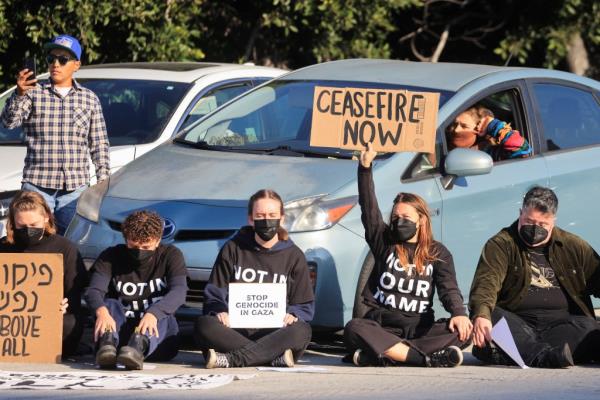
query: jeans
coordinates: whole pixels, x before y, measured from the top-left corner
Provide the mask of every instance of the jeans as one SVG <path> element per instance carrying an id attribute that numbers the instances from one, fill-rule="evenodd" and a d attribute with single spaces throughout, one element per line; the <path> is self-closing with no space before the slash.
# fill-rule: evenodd
<path id="1" fill-rule="evenodd" d="M 71 191 L 59 189 L 50 189 L 37 186 L 27 182 L 22 184 L 22 190 L 36 192 L 42 195 L 47 204 L 54 215 L 58 234 L 62 236 L 65 232 L 76 211 L 77 200 L 81 194 L 88 186 L 84 185 L 76 189 Z"/>
<path id="2" fill-rule="evenodd" d="M 175 357 L 178 352 L 178 345 L 177 336 L 179 329 L 175 316 L 171 315 L 159 320 L 157 324 L 158 336 L 147 336 L 149 340 L 149 345 L 145 357 L 148 360 L 161 361 L 167 361 Z M 124 309 L 119 300 L 113 299 L 105 299 L 105 305 L 108 309 L 111 316 L 115 321 L 117 332 L 113 332 L 118 348 L 120 343 L 125 345 L 141 320 L 134 318 L 126 318 Z"/>
<path id="3" fill-rule="evenodd" d="M 312 331 L 309 324 L 300 320 L 283 328 L 275 329 L 233 329 L 225 326 L 214 316 L 200 316 L 196 322 L 195 332 L 196 339 L 205 355 L 208 348 L 212 348 L 219 352 L 227 353 L 232 367 L 258 366 L 267 364 L 279 356 L 287 349 L 292 349 L 295 361 L 300 357 L 310 342 Z"/>

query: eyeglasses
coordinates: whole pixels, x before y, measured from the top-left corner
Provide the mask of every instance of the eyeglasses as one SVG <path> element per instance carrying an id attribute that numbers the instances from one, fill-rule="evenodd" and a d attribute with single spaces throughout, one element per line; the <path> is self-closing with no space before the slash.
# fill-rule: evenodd
<path id="1" fill-rule="evenodd" d="M 56 55 L 49 54 L 46 58 L 48 65 L 53 65 L 56 60 L 58 60 L 59 64 L 62 66 L 66 65 L 69 61 L 74 60 L 74 59 L 68 56 L 60 55 L 56 56 Z"/>

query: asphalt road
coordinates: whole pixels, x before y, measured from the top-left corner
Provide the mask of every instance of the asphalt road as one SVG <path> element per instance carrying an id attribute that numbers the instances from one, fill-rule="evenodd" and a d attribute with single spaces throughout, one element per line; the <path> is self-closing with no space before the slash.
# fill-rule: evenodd
<path id="1" fill-rule="evenodd" d="M 192 349 L 184 350 L 170 363 L 151 364 L 154 368 L 140 373 L 152 375 L 177 374 L 230 374 L 255 375 L 249 379 L 236 381 L 216 389 L 179 391 L 167 390 L 123 391 L 107 390 L 82 391 L 78 390 L 22 390 L 0 391 L 0 399 L 69 399 L 73 398 L 106 400 L 111 397 L 122 399 L 161 399 L 165 398 L 194 399 L 337 399 L 343 400 L 356 399 L 502 399 L 545 399 L 583 399 L 588 400 L 600 398 L 600 366 L 579 366 L 564 370 L 531 369 L 523 370 L 516 367 L 499 367 L 481 366 L 467 351 L 464 366 L 448 369 L 418 368 L 414 367 L 360 368 L 341 363 L 342 353 L 338 343 L 323 339 L 319 345 L 313 345 L 301 360 L 299 366 L 315 365 L 325 367 L 328 371 L 320 373 L 299 373 L 259 371 L 255 368 L 204 370 L 202 354 Z M 88 355 L 79 357 L 73 361 L 57 365 L 13 364 L 0 364 L 0 370 L 48 372 L 92 370 L 93 357 Z"/>

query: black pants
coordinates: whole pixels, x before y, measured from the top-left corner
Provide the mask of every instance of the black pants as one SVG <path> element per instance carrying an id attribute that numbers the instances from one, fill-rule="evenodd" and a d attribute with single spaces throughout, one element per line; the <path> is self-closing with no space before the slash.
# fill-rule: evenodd
<path id="1" fill-rule="evenodd" d="M 357 349 L 369 351 L 375 356 L 380 356 L 388 349 L 401 342 L 424 355 L 428 355 L 434 352 L 450 346 L 466 347 L 470 341 L 461 341 L 458 336 L 458 332 L 451 332 L 448 328 L 448 322 L 425 322 L 408 318 L 405 327 L 398 323 L 394 326 L 388 325 L 375 314 L 367 314 L 367 318 L 359 318 L 351 320 L 344 329 L 344 339 L 347 350 L 352 353 Z"/>
<path id="2" fill-rule="evenodd" d="M 83 320 L 82 316 L 70 313 L 63 314 L 62 354 L 63 357 L 75 355 L 77 351 L 79 343 L 83 333 Z"/>
<path id="3" fill-rule="evenodd" d="M 267 364 L 280 355 L 287 349 L 291 349 L 296 361 L 303 353 L 311 339 L 312 331 L 309 324 L 299 320 L 291 325 L 277 329 L 233 329 L 225 326 L 214 316 L 200 316 L 196 322 L 195 329 L 196 340 L 205 355 L 209 347 L 221 353 L 228 353 L 230 366 L 239 367 L 263 365 Z"/>
<path id="4" fill-rule="evenodd" d="M 566 312 L 558 314 L 531 313 L 522 316 L 496 306 L 492 314 L 492 321 L 495 325 L 502 317 L 506 319 L 518 349 L 526 365 L 534 367 L 539 356 L 553 347 L 559 347 L 568 343 L 573 355 L 574 363 L 600 362 L 600 324 L 591 317 L 576 315 L 571 315 Z M 478 357 L 484 362 L 491 363 L 489 359 L 482 359 L 486 352 Z"/>

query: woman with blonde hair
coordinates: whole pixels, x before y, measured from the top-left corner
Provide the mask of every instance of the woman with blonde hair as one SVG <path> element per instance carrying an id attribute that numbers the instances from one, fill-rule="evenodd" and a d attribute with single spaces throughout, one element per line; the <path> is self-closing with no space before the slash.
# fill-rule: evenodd
<path id="1" fill-rule="evenodd" d="M 346 346 L 353 363 L 358 366 L 375 365 L 395 365 L 406 364 L 429 367 L 453 367 L 462 364 L 462 348 L 468 344 L 472 329 L 472 325 L 467 315 L 457 283 L 451 254 L 443 245 L 433 239 L 430 217 L 426 202 L 416 194 L 400 193 L 395 198 L 389 225 L 384 222 L 376 200 L 371 164 L 376 155 L 369 143 L 367 151 L 361 152 L 358 174 L 359 203 L 361 207 L 365 238 L 375 259 L 375 264 L 363 293 L 363 303 L 370 308 L 363 318 L 355 318 L 346 325 L 344 334 Z M 432 303 L 436 288 L 441 302 L 451 316 L 449 322 L 435 321 Z"/>
<path id="2" fill-rule="evenodd" d="M 7 232 L 6 237 L 0 239 L 0 253 L 58 253 L 63 255 L 64 280 L 63 285 L 64 297 L 60 305 L 63 315 L 63 342 L 62 351 L 63 357 L 75 354 L 83 331 L 83 319 L 81 315 L 81 297 L 83 289 L 87 284 L 87 272 L 77 248 L 72 242 L 56 233 L 56 226 L 54 217 L 43 197 L 38 192 L 20 191 L 13 199 L 10 204 L 6 228 Z"/>

